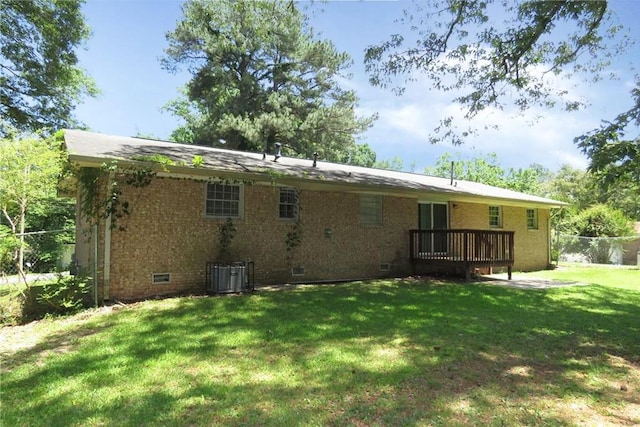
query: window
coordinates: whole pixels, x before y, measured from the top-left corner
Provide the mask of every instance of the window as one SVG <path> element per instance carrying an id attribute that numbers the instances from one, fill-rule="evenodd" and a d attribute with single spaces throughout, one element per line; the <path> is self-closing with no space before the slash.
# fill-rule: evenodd
<path id="1" fill-rule="evenodd" d="M 527 229 L 532 230 L 537 230 L 538 228 L 538 214 L 537 209 L 527 209 L 526 211 L 527 225 Z"/>
<path id="2" fill-rule="evenodd" d="M 205 214 L 207 217 L 220 218 L 233 218 L 238 219 L 242 217 L 242 189 L 240 185 L 233 184 L 207 183 L 206 194 L 206 209 Z"/>
<path id="3" fill-rule="evenodd" d="M 360 195 L 360 222 L 364 225 L 382 225 L 383 221 L 382 210 L 382 196 L 368 195 Z"/>
<path id="4" fill-rule="evenodd" d="M 499 206 L 489 206 L 489 224 L 490 228 L 502 228 L 502 208 Z"/>
<path id="5" fill-rule="evenodd" d="M 279 219 L 297 219 L 298 215 L 298 193 L 297 189 L 293 188 L 284 187 L 280 187 L 279 192 Z"/>

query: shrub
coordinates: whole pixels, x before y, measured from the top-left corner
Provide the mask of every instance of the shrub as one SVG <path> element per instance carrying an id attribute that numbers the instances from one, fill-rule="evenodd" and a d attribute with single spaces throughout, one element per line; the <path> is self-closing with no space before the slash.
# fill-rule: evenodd
<path id="1" fill-rule="evenodd" d="M 47 283 L 39 287 L 32 287 L 32 289 L 39 289 L 35 294 L 35 300 L 39 305 L 43 305 L 45 314 L 63 314 L 78 311 L 87 305 L 89 288 L 86 277 L 68 276 L 59 275 L 56 281 Z"/>
<path id="2" fill-rule="evenodd" d="M 41 283 L 34 283 L 25 288 L 21 285 L 8 287 L 0 294 L 0 324 L 11 325 L 23 323 L 50 315 L 58 315 L 76 312 L 91 304 L 89 293 L 89 278 L 83 277 L 59 275 L 55 280 Z"/>
<path id="3" fill-rule="evenodd" d="M 622 211 L 603 204 L 599 204 L 586 209 L 578 214 L 573 220 L 573 227 L 576 235 L 590 237 L 614 237 L 627 236 L 632 234 L 631 221 Z"/>

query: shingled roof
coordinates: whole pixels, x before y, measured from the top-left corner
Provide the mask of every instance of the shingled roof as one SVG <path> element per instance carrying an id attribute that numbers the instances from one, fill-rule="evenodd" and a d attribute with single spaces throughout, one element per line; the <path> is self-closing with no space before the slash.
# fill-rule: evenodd
<path id="1" fill-rule="evenodd" d="M 521 206 L 560 207 L 567 204 L 562 202 L 474 182 L 448 179 L 417 174 L 339 164 L 321 161 L 313 165 L 313 160 L 287 157 L 280 157 L 276 162 L 273 155 L 245 152 L 139 138 L 116 136 L 78 130 L 64 130 L 65 140 L 70 160 L 82 166 L 96 167 L 111 160 L 128 161 L 138 161 L 156 156 L 161 156 L 171 159 L 174 165 L 164 167 L 164 174 L 198 177 L 217 176 L 259 181 L 272 181 L 277 178 L 278 182 L 310 188 L 332 188 L 348 191 L 410 195 L 426 200 L 463 201 Z M 191 166 L 195 156 L 200 156 L 203 161 L 200 167 Z"/>

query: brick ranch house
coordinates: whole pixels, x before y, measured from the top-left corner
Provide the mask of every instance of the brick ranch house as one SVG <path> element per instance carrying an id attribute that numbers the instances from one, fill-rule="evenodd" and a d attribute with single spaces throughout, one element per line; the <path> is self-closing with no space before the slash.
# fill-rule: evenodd
<path id="1" fill-rule="evenodd" d="M 564 205 L 560 202 L 472 182 L 294 158 L 235 151 L 73 130 L 66 130 L 65 142 L 71 164 L 100 178 L 97 192 L 104 198 L 108 188 L 118 188 L 120 201 L 127 201 L 129 214 L 116 219 L 104 214 L 93 226 L 82 211 L 83 180 L 77 179 L 74 186 L 78 198 L 76 260 L 80 268 L 95 272 L 98 298 L 128 300 L 187 292 L 204 293 L 207 280 L 206 264 L 218 260 L 221 224 L 231 218 L 236 231 L 227 248 L 233 260 L 253 263 L 256 284 L 342 280 L 406 275 L 424 269 L 450 269 L 469 274 L 476 269 L 502 268 L 526 271 L 547 268 L 550 263 L 550 210 Z M 153 168 L 154 174 L 144 186 L 126 185 L 127 178 L 135 168 Z M 118 170 L 103 167 L 117 161 Z"/>

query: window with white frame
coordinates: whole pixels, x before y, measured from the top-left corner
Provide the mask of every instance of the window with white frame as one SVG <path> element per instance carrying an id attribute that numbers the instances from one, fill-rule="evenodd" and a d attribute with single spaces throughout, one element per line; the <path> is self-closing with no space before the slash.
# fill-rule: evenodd
<path id="1" fill-rule="evenodd" d="M 288 187 L 280 187 L 279 192 L 279 218 L 285 220 L 294 220 L 298 218 L 298 209 L 299 211 L 298 203 L 299 197 L 297 189 Z"/>
<path id="2" fill-rule="evenodd" d="M 526 211 L 527 225 L 527 229 L 532 230 L 537 230 L 538 228 L 538 213 L 537 209 L 527 209 Z"/>
<path id="3" fill-rule="evenodd" d="M 207 183 L 206 190 L 206 197 L 205 216 L 213 218 L 230 218 L 237 219 L 242 218 L 243 198 L 243 194 L 241 185 L 237 184 Z"/>
<path id="4" fill-rule="evenodd" d="M 500 206 L 489 206 L 489 227 L 492 228 L 502 228 L 502 207 Z"/>
<path id="5" fill-rule="evenodd" d="M 383 221 L 382 202 L 382 196 L 370 195 L 360 195 L 360 221 L 362 225 L 382 225 Z"/>

